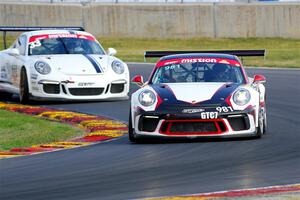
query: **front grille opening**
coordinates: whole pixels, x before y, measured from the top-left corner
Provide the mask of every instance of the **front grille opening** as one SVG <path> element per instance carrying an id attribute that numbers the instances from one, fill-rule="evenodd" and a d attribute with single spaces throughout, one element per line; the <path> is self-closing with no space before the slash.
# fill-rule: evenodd
<path id="1" fill-rule="evenodd" d="M 230 124 L 230 125 L 234 131 L 248 130 L 250 127 L 250 125 L 249 120 L 247 116 L 237 116 L 235 117 L 229 117 L 227 118 Z"/>
<path id="2" fill-rule="evenodd" d="M 223 122 L 219 121 L 217 122 L 219 127 L 222 132 L 225 132 L 227 130 L 225 124 Z"/>
<path id="3" fill-rule="evenodd" d="M 60 92 L 60 86 L 57 84 L 43 84 L 43 89 L 45 93 L 52 94 L 59 94 Z"/>
<path id="4" fill-rule="evenodd" d="M 167 131 L 169 124 L 170 123 L 166 122 L 162 124 L 160 131 L 164 133 Z"/>
<path id="5" fill-rule="evenodd" d="M 216 132 L 218 131 L 217 127 L 216 127 L 214 122 L 176 122 L 178 123 L 173 123 L 170 129 L 170 132 L 173 133 L 181 132 L 192 133 L 203 133 L 212 132 Z"/>
<path id="6" fill-rule="evenodd" d="M 116 84 L 111 84 L 110 92 L 113 93 L 120 93 L 124 91 L 124 85 L 126 84 L 122 83 L 118 84 L 120 83 Z"/>
<path id="7" fill-rule="evenodd" d="M 104 90 L 104 88 L 69 88 L 69 91 L 72 95 L 77 96 L 90 96 L 101 95 Z"/>
<path id="8" fill-rule="evenodd" d="M 227 131 L 227 128 L 223 121 L 224 120 L 194 120 L 196 121 L 190 120 L 168 120 L 170 121 L 165 121 L 162 125 L 160 129 L 160 133 L 170 135 L 196 135 L 215 134 L 220 134 Z"/>
<path id="9" fill-rule="evenodd" d="M 158 124 L 159 120 L 159 118 L 147 118 L 149 117 L 142 116 L 141 118 L 140 116 L 139 123 L 139 130 L 142 131 L 150 132 L 154 132 Z"/>

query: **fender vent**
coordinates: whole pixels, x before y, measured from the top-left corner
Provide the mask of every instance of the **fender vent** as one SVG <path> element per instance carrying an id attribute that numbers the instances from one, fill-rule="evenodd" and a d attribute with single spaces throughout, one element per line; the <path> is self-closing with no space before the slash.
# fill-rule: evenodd
<path id="1" fill-rule="evenodd" d="M 60 92 L 60 85 L 56 84 L 43 84 L 43 89 L 45 93 L 52 94 L 59 94 Z"/>

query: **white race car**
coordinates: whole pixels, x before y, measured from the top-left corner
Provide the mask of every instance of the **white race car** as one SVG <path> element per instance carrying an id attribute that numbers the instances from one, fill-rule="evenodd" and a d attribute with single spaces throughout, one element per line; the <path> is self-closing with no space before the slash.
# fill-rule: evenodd
<path id="1" fill-rule="evenodd" d="M 9 48 L 0 52 L 0 94 L 19 94 L 21 102 L 26 102 L 31 98 L 38 99 L 57 100 L 61 99 L 66 100 L 93 100 L 116 99 L 127 99 L 129 90 L 129 71 L 127 65 L 119 59 L 113 56 L 117 51 L 110 47 L 107 54 L 104 50 L 96 38 L 79 27 L 48 27 L 0 27 L 0 31 L 22 31 L 31 30 L 21 34 Z"/>
<path id="2" fill-rule="evenodd" d="M 129 139 L 134 142 L 138 141 L 142 138 L 151 137 L 169 137 L 173 138 L 184 137 L 188 138 L 201 137 L 233 137 L 252 136 L 259 137 L 265 133 L 267 124 L 265 98 L 265 88 L 263 84 L 266 80 L 264 76 L 256 74 L 252 80 L 247 76 L 243 67 L 239 59 L 235 55 L 251 56 L 256 55 L 264 55 L 264 50 L 260 51 L 252 50 L 254 51 L 228 51 L 232 56 L 223 51 L 219 53 L 194 53 L 169 55 L 171 52 L 153 52 L 154 56 L 164 55 L 168 55 L 161 58 L 157 63 L 148 81 L 144 84 L 142 76 L 137 76 L 133 78 L 132 82 L 139 84 L 141 88 L 132 94 L 129 121 Z"/>

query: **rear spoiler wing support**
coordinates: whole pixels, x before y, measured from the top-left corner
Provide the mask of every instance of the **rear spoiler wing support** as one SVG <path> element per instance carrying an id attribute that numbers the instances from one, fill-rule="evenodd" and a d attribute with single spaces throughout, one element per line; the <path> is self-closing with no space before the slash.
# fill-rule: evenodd
<path id="1" fill-rule="evenodd" d="M 30 31 L 47 30 L 51 30 L 55 29 L 59 30 L 63 29 L 64 30 L 84 31 L 83 27 L 70 26 L 70 27 L 57 26 L 53 27 L 42 27 L 36 26 L 32 27 L 14 26 L 0 26 L 0 32 L 3 32 L 3 46 L 5 50 L 7 48 L 6 35 L 7 32 L 23 32 Z"/>
<path id="2" fill-rule="evenodd" d="M 145 51 L 144 54 L 144 60 L 146 63 L 146 58 L 150 58 L 161 57 L 176 54 L 181 54 L 198 53 L 204 53 L 227 54 L 234 55 L 239 57 L 260 56 L 265 56 L 266 54 L 266 50 L 214 50 L 212 51 Z"/>

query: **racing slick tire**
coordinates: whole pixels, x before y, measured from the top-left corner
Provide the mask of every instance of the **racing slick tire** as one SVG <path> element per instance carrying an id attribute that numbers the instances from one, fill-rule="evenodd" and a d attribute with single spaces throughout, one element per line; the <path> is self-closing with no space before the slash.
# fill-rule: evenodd
<path id="1" fill-rule="evenodd" d="M 134 143 L 137 143 L 141 141 L 141 139 L 136 136 L 134 129 L 132 126 L 132 121 L 131 110 L 130 108 L 129 115 L 129 119 L 128 132 L 128 136 L 130 141 Z"/>
<path id="2" fill-rule="evenodd" d="M 29 93 L 28 80 L 26 70 L 24 67 L 21 69 L 20 84 L 20 90 L 19 94 L 20 102 L 23 104 L 28 103 L 29 99 Z"/>
<path id="3" fill-rule="evenodd" d="M 263 134 L 265 134 L 267 126 L 266 112 L 265 108 L 264 108 L 260 110 L 258 118 L 258 127 L 256 129 L 256 136 L 257 138 L 261 138 Z"/>
<path id="4" fill-rule="evenodd" d="M 11 93 L 6 92 L 2 91 L 0 91 L 0 99 L 8 99 L 12 98 L 13 94 Z"/>

